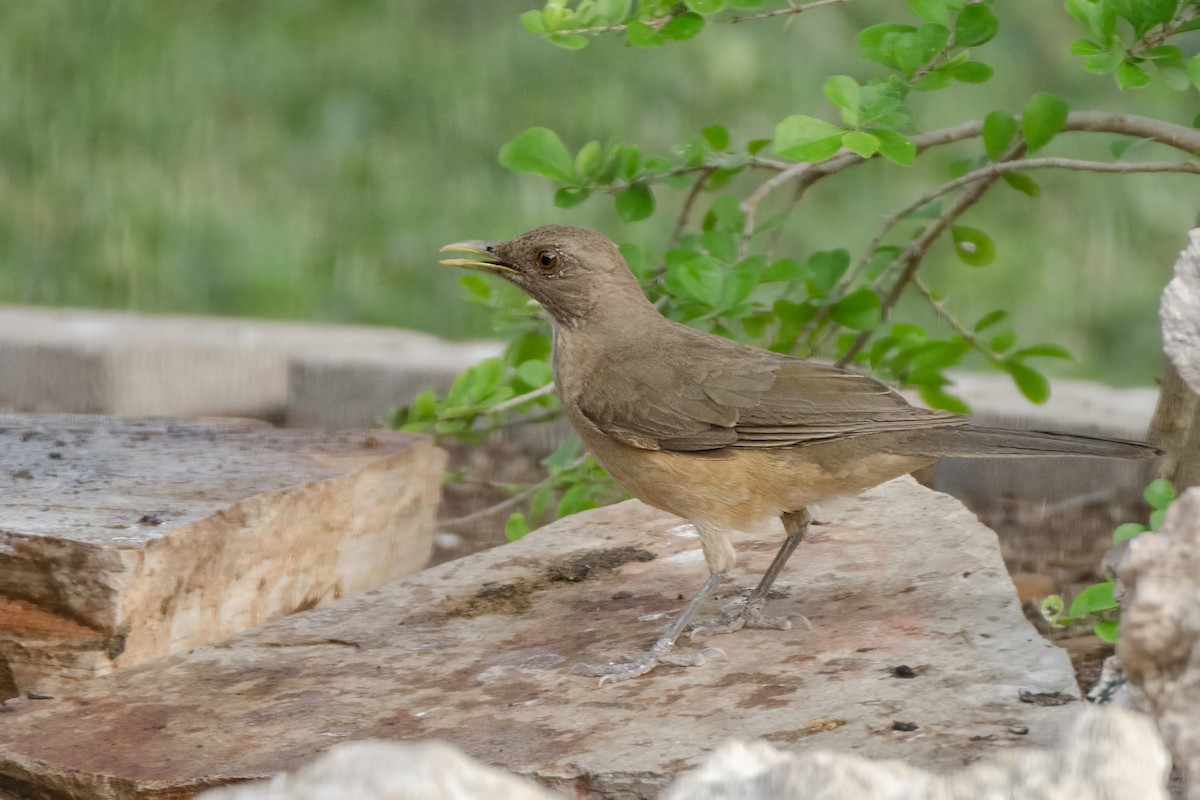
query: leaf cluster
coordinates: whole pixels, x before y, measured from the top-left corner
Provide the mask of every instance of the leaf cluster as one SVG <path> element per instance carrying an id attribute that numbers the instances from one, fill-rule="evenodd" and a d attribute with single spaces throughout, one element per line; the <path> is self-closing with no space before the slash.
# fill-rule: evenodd
<path id="1" fill-rule="evenodd" d="M 1053 625 L 1060 627 L 1092 621 L 1094 633 L 1106 642 L 1115 643 L 1119 637 L 1120 606 L 1114 595 L 1115 581 L 1110 577 L 1106 580 L 1086 587 L 1074 597 L 1068 610 L 1064 613 L 1065 604 L 1061 595 L 1050 595 L 1042 601 L 1042 615 Z M 1114 545 L 1125 542 L 1148 530 L 1157 530 L 1162 524 L 1169 507 L 1175 497 L 1175 489 L 1171 482 L 1164 479 L 1158 479 L 1149 484 L 1143 492 L 1143 497 L 1151 509 L 1147 526 L 1137 523 L 1124 523 L 1115 529 L 1112 536 Z"/>

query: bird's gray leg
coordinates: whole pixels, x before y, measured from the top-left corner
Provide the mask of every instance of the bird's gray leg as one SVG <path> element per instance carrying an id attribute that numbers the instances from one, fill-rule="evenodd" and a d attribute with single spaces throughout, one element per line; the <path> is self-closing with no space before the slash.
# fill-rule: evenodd
<path id="1" fill-rule="evenodd" d="M 726 575 L 723 571 L 711 574 L 704 584 L 645 655 L 636 658 L 624 663 L 601 667 L 580 664 L 580 671 L 586 675 L 601 677 L 601 683 L 623 681 L 645 674 L 661 663 L 685 666 L 698 666 L 704 663 L 706 653 L 719 651 L 715 648 L 706 648 L 697 652 L 681 653 L 671 653 L 677 640 L 699 608 Z"/>
<path id="2" fill-rule="evenodd" d="M 785 513 L 781 517 L 787 537 L 757 586 L 749 593 L 743 605 L 715 620 L 701 622 L 692 630 L 692 636 L 730 633 L 745 627 L 779 629 L 790 629 L 791 621 L 786 618 L 773 618 L 765 616 L 763 612 L 770 589 L 792 554 L 805 537 L 812 519 L 807 509 Z"/>

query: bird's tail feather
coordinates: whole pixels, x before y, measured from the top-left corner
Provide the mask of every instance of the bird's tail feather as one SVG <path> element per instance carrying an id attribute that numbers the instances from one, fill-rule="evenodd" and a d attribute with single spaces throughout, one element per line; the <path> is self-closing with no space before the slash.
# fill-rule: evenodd
<path id="1" fill-rule="evenodd" d="M 953 436 L 947 436 L 947 456 L 954 457 L 1090 456 L 1127 459 L 1151 458 L 1161 453 L 1157 448 L 1147 443 L 1120 439 L 1050 432 L 965 425 L 945 430 L 953 432 Z"/>

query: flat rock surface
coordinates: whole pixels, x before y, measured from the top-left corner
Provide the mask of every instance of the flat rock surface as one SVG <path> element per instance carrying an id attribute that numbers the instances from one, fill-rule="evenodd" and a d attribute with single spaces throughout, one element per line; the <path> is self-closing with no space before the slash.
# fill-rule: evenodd
<path id="1" fill-rule="evenodd" d="M 650 797 L 725 738 L 763 738 L 779 746 L 830 748 L 876 758 L 900 758 L 919 768 L 947 771 L 989 752 L 1022 744 L 1051 746 L 1073 713 L 1073 706 L 1021 702 L 1020 692 L 1078 694 L 1067 656 L 1040 638 L 1022 616 L 992 533 L 955 501 L 903 478 L 827 509 L 781 578 L 770 612 L 798 618 L 789 631 L 748 630 L 710 640 L 729 654 L 694 669 L 664 667 L 642 678 L 604 687 L 572 671 L 577 662 L 599 662 L 645 648 L 706 575 L 695 532 L 681 520 L 632 501 L 563 520 L 510 545 L 451 562 L 383 588 L 263 626 L 222 643 L 123 670 L 56 699 L 11 701 L 0 725 L 0 788 L 25 797 L 166 797 L 291 769 L 337 742 L 362 738 L 447 740 L 482 761 L 585 796 Z M 735 578 L 708 611 L 715 612 L 738 588 L 751 585 L 770 560 L 779 541 L 743 539 Z M 893 730 L 895 722 L 914 723 L 914 731 Z M 903 664 L 914 677 L 896 676 Z"/>
<path id="2" fill-rule="evenodd" d="M 443 456 L 427 437 L 391 432 L 333 432 L 281 430 L 253 421 L 142 419 L 76 415 L 0 415 L 0 524 L 0 699 L 18 690 L 44 692 L 69 681 L 218 640 L 266 621 L 389 582 L 422 569 L 431 551 Z"/>

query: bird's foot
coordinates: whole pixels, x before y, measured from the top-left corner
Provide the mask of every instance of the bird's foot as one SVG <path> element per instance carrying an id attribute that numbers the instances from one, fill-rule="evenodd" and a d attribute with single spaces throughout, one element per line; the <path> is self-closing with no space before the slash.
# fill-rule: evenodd
<path id="1" fill-rule="evenodd" d="M 735 608 L 725 612 L 720 617 L 699 621 L 691 628 L 690 637 L 732 633 L 745 628 L 787 630 L 792 627 L 791 619 L 784 617 L 768 617 L 763 612 L 765 601 L 757 602 L 752 598 Z"/>
<path id="2" fill-rule="evenodd" d="M 600 687 L 609 682 L 620 682 L 646 674 L 661 664 L 677 666 L 702 666 L 708 656 L 717 654 L 724 656 L 724 651 L 714 647 L 706 647 L 696 651 L 685 651 L 677 652 L 670 650 L 656 653 L 654 648 L 644 655 L 629 659 L 622 663 L 600 666 L 581 664 L 578 669 L 581 674 L 600 678 Z"/>

